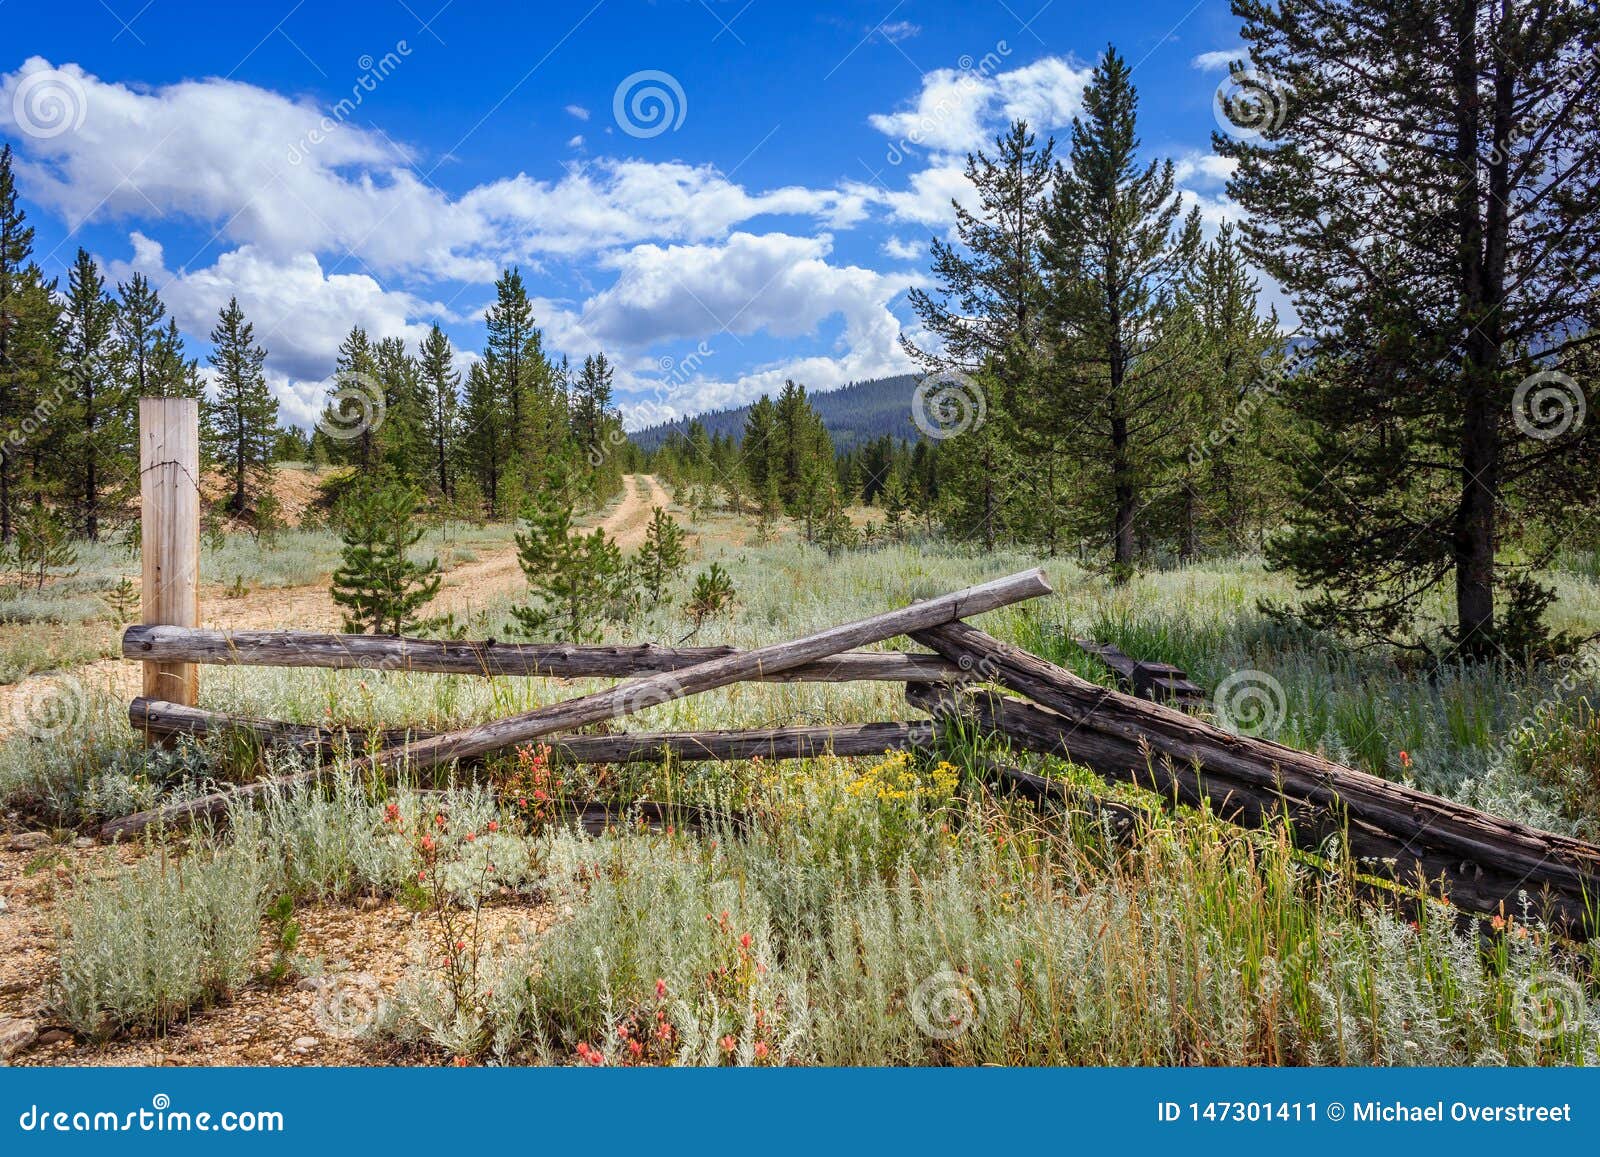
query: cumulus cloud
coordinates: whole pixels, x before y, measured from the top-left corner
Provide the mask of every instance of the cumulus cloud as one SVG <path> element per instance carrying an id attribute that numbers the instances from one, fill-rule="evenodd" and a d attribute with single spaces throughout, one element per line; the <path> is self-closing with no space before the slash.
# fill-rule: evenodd
<path id="1" fill-rule="evenodd" d="M 986 72 L 977 68 L 932 70 L 924 75 L 918 95 L 905 107 L 892 113 L 871 115 L 868 122 L 903 150 L 963 154 L 985 147 L 1011 120 L 1026 119 L 1035 131 L 1046 132 L 1066 126 L 1077 111 L 1093 69 L 1075 67 L 1061 57 L 1047 56 L 1020 68 L 999 72 Z"/>
<path id="2" fill-rule="evenodd" d="M 907 240 L 896 237 L 890 237 L 882 246 L 884 252 L 889 256 L 898 260 L 914 260 L 921 256 L 923 249 L 922 243 L 914 240 Z"/>
<path id="3" fill-rule="evenodd" d="M 590 111 L 585 107 L 575 104 L 569 104 L 564 107 L 564 111 L 570 115 L 581 121 L 588 121 L 590 118 Z"/>
<path id="4" fill-rule="evenodd" d="M 337 123 L 315 104 L 238 82 L 208 78 L 146 90 L 103 81 L 71 63 L 58 69 L 37 56 L 0 80 L 0 128 L 17 138 L 25 151 L 18 166 L 27 194 L 73 221 L 182 218 L 216 229 L 220 238 L 282 258 L 301 253 L 350 255 L 378 273 L 473 281 L 490 280 L 503 265 L 549 254 L 577 254 L 648 239 L 704 240 L 761 215 L 795 213 L 839 229 L 861 218 L 865 205 L 853 193 L 792 187 L 752 194 L 708 165 L 609 160 L 570 170 L 560 180 L 544 181 L 520 173 L 450 197 L 430 182 L 415 153 L 351 119 Z M 51 136 L 30 135 L 16 125 L 15 91 L 29 76 L 42 72 L 61 75 L 81 97 L 85 115 L 76 129 Z"/>

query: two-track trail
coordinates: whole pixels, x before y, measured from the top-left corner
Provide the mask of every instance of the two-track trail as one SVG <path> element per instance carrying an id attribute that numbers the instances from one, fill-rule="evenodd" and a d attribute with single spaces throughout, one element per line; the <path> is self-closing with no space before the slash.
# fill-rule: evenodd
<path id="1" fill-rule="evenodd" d="M 121 659 L 103 659 L 60 672 L 43 673 L 0 688 L 0 739 L 27 727 L 28 721 L 54 718 L 103 688 L 125 699 L 140 693 L 141 665 Z M 226 629 L 255 629 L 340 630 L 341 614 L 331 598 L 326 576 L 313 584 L 251 591 L 237 598 L 225 597 L 220 588 L 201 589 L 201 625 Z M 451 613 L 462 620 L 521 588 L 523 579 L 512 541 L 482 550 L 475 559 L 447 570 L 438 596 L 427 610 L 431 614 Z M 654 506 L 671 507 L 671 498 L 654 475 L 626 475 L 620 499 L 592 524 L 600 526 L 625 549 L 636 547 L 643 538 Z M 70 697 L 54 707 L 50 702 Z"/>

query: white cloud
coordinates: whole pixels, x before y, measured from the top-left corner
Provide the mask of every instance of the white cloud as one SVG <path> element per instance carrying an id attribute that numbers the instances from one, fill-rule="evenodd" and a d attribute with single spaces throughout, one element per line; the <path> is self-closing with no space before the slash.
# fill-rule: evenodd
<path id="1" fill-rule="evenodd" d="M 103 81 L 69 63 L 59 70 L 82 95 L 85 115 L 79 128 L 47 138 L 14 132 L 26 154 L 18 165 L 27 195 L 73 220 L 197 220 L 226 240 L 283 259 L 306 252 L 352 256 L 375 272 L 485 282 L 507 264 L 550 254 L 574 255 L 649 239 L 697 241 L 719 237 L 755 216 L 804 215 L 837 230 L 861 219 L 865 201 L 857 194 L 795 186 L 752 194 L 708 166 L 604 159 L 547 182 L 522 174 L 488 183 L 453 199 L 427 181 L 411 151 L 352 121 L 334 124 L 314 104 L 237 82 L 209 78 L 145 90 Z M 51 69 L 49 62 L 33 57 L 16 73 L 0 75 L 0 129 L 16 130 L 13 94 L 26 75 Z"/>
<path id="2" fill-rule="evenodd" d="M 1048 56 L 1014 70 L 987 74 L 975 69 L 934 69 L 925 74 L 916 99 L 907 107 L 892 113 L 871 115 L 868 122 L 903 151 L 962 154 L 984 148 L 1012 119 L 1026 119 L 1033 130 L 1042 134 L 1068 125 L 1081 105 L 1082 93 L 1091 75 L 1091 68 L 1077 68 L 1061 57 Z"/>
<path id="3" fill-rule="evenodd" d="M 585 142 L 585 137 L 581 134 L 576 134 L 567 141 L 568 148 L 578 149 L 582 148 Z"/>
<path id="4" fill-rule="evenodd" d="M 883 252 L 892 258 L 899 260 L 914 260 L 921 256 L 923 249 L 923 244 L 919 241 L 902 239 L 898 237 L 890 237 L 882 246 Z"/>
<path id="5" fill-rule="evenodd" d="M 1191 67 L 1204 71 L 1225 71 L 1231 62 L 1238 60 L 1249 62 L 1248 51 L 1241 47 L 1239 48 L 1211 51 L 1199 54 L 1191 60 Z"/>
<path id="6" fill-rule="evenodd" d="M 570 115 L 581 121 L 588 121 L 590 118 L 590 111 L 585 107 L 575 104 L 569 104 L 564 107 L 564 111 Z"/>
<path id="7" fill-rule="evenodd" d="M 1237 167 L 1236 160 L 1219 156 L 1213 153 L 1190 151 L 1175 160 L 1175 175 L 1178 182 L 1183 183 L 1195 182 L 1203 184 L 1220 183 L 1230 179 Z"/>

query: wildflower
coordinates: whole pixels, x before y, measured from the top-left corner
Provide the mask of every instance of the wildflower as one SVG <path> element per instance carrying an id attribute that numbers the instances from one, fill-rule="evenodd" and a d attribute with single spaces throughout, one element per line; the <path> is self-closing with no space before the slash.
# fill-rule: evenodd
<path id="1" fill-rule="evenodd" d="M 736 1041 L 734 1036 L 730 1034 L 721 1038 L 720 1045 L 725 1052 L 732 1053 L 736 1046 Z"/>
<path id="2" fill-rule="evenodd" d="M 755 1046 L 754 1050 L 754 1054 L 757 1060 L 765 1059 L 768 1054 L 768 1047 L 764 1041 L 758 1041 Z"/>
<path id="3" fill-rule="evenodd" d="M 384 822 L 395 822 L 399 816 L 399 807 L 397 803 L 390 803 L 386 804 Z"/>
<path id="4" fill-rule="evenodd" d="M 487 829 L 490 833 L 499 831 L 499 826 L 497 821 L 492 820 L 487 824 Z"/>
<path id="5" fill-rule="evenodd" d="M 1492 917 L 1490 923 L 1494 931 L 1503 931 L 1507 923 L 1503 916 L 1496 915 Z"/>
<path id="6" fill-rule="evenodd" d="M 468 1067 L 471 1063 L 470 1058 L 463 1056 L 456 1056 L 452 1062 L 455 1067 Z"/>
<path id="7" fill-rule="evenodd" d="M 434 840 L 429 836 L 424 836 L 421 841 L 420 846 L 424 852 L 432 852 L 435 847 Z"/>
<path id="8" fill-rule="evenodd" d="M 518 798 L 518 805 L 520 808 L 524 808 L 528 807 L 526 797 Z"/>
<path id="9" fill-rule="evenodd" d="M 468 832 L 465 836 L 466 842 L 474 842 L 476 838 L 476 833 Z"/>
<path id="10" fill-rule="evenodd" d="M 636 1058 L 642 1056 L 643 1052 L 643 1045 L 638 1041 L 630 1041 L 628 1047 L 631 1055 Z"/>
<path id="11" fill-rule="evenodd" d="M 657 979 L 655 986 L 657 999 L 665 999 L 667 992 L 667 986 L 664 979 Z"/>
<path id="12" fill-rule="evenodd" d="M 441 813 L 437 813 L 435 819 L 436 826 L 443 828 L 446 823 L 445 816 Z"/>
<path id="13" fill-rule="evenodd" d="M 464 941 L 459 940 L 455 943 L 454 948 L 457 953 L 463 952 L 467 946 Z"/>
<path id="14" fill-rule="evenodd" d="M 419 871 L 417 879 L 419 883 L 424 883 L 426 880 L 426 871 Z"/>
<path id="15" fill-rule="evenodd" d="M 1409 770 L 1412 766 L 1413 761 L 1407 751 L 1401 750 L 1399 753 L 1399 761 L 1402 769 Z"/>
<path id="16" fill-rule="evenodd" d="M 750 948 L 752 940 L 751 934 L 747 932 L 742 935 L 739 942 L 741 949 L 747 952 Z"/>

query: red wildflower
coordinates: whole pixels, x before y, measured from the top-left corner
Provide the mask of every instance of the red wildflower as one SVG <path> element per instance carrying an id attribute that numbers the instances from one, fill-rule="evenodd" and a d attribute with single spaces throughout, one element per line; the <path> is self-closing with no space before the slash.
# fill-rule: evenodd
<path id="1" fill-rule="evenodd" d="M 499 826 L 497 821 L 491 820 L 486 827 L 489 832 L 497 832 Z"/>
<path id="2" fill-rule="evenodd" d="M 740 937 L 740 945 L 741 949 L 748 951 L 750 947 L 752 939 L 751 935 L 747 932 Z"/>
<path id="3" fill-rule="evenodd" d="M 631 1055 L 636 1058 L 642 1056 L 643 1052 L 643 1045 L 638 1041 L 630 1041 L 628 1047 Z"/>
<path id="4" fill-rule="evenodd" d="M 736 1041 L 734 1036 L 730 1034 L 723 1037 L 720 1042 L 722 1048 L 725 1052 L 732 1053 L 736 1046 Z"/>
<path id="5" fill-rule="evenodd" d="M 667 985 L 663 979 L 658 979 L 655 984 L 657 999 L 664 999 L 667 994 Z"/>
<path id="6" fill-rule="evenodd" d="M 446 823 L 445 817 L 442 813 L 438 813 L 435 818 L 435 822 L 438 827 L 443 828 Z"/>
<path id="7" fill-rule="evenodd" d="M 754 1054 L 757 1060 L 764 1059 L 768 1054 L 768 1047 L 764 1041 L 758 1041 L 755 1046 L 754 1050 Z"/>
<path id="8" fill-rule="evenodd" d="M 1410 770 L 1413 762 L 1407 751 L 1401 750 L 1399 753 L 1399 759 L 1402 769 Z"/>

